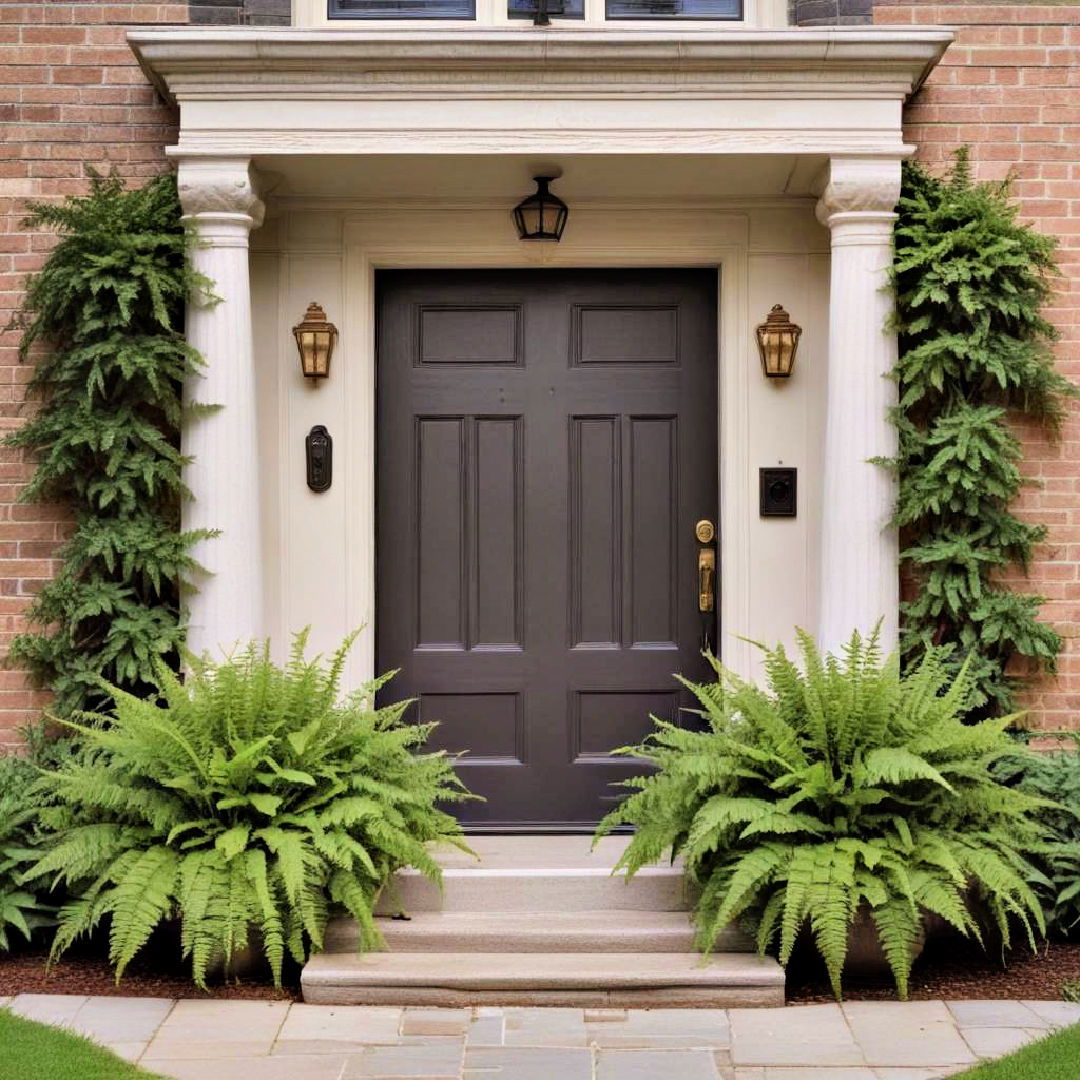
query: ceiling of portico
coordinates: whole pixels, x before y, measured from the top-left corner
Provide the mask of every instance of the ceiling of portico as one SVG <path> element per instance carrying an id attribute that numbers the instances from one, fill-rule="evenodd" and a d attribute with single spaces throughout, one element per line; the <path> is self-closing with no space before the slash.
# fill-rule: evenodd
<path id="1" fill-rule="evenodd" d="M 268 198 L 287 199 L 409 201 L 434 200 L 516 201 L 532 190 L 531 177 L 543 174 L 561 176 L 553 188 L 566 202 L 601 201 L 684 201 L 790 197 L 808 197 L 827 160 L 821 155 L 564 155 L 546 160 L 525 155 L 261 155 L 254 159 Z"/>

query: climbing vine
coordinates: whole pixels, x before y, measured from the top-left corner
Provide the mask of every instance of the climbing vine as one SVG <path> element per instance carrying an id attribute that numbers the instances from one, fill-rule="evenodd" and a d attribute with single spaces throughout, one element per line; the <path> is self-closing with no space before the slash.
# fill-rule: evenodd
<path id="1" fill-rule="evenodd" d="M 89 194 L 57 204 L 32 203 L 26 227 L 54 229 L 61 236 L 42 270 L 31 278 L 15 326 L 23 331 L 19 355 L 27 360 L 37 344 L 45 345 L 29 387 L 41 405 L 31 419 L 5 441 L 33 453 L 37 466 L 21 500 L 62 505 L 70 510 L 75 530 L 58 554 L 62 565 L 29 606 L 32 631 L 15 638 L 10 657 L 55 694 L 59 714 L 104 705 L 100 678 L 137 693 L 146 689 L 154 659 L 175 660 L 183 637 L 179 603 L 180 582 L 194 567 L 189 548 L 206 533 L 181 533 L 178 512 L 184 491 L 179 446 L 183 381 L 202 361 L 181 336 L 184 302 L 191 292 L 210 285 L 192 270 L 173 176 L 163 175 L 129 191 L 120 178 L 91 173 Z"/>
<path id="2" fill-rule="evenodd" d="M 1025 482 L 1019 470 L 1022 447 L 1009 416 L 1034 418 L 1055 434 L 1064 418 L 1066 401 L 1078 391 L 1056 371 L 1051 347 L 1056 332 L 1040 312 L 1052 293 L 1054 241 L 1020 222 L 1006 183 L 975 182 L 963 151 L 948 176 L 937 177 L 915 162 L 906 165 L 896 231 L 893 273 L 900 347 L 898 367 L 899 403 L 893 417 L 899 431 L 897 524 L 901 527 L 902 561 L 913 590 L 901 610 L 901 654 L 910 669 L 935 645 L 953 646 L 951 663 L 957 666 L 971 655 L 975 680 L 974 709 L 981 714 L 1010 711 L 1014 694 L 1007 667 L 1013 656 L 1026 657 L 1034 668 L 1053 672 L 1062 641 L 1051 626 L 1036 619 L 1043 597 L 1010 589 L 1002 580 L 1009 567 L 1028 568 L 1034 547 L 1045 535 L 1044 527 L 1020 519 L 1009 509 Z"/>

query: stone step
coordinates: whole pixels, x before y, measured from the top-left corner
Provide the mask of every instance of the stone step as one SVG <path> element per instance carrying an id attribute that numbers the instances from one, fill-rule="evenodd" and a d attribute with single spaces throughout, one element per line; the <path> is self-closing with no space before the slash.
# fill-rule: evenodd
<path id="1" fill-rule="evenodd" d="M 445 867 L 442 889 L 417 871 L 401 870 L 384 892 L 376 911 L 387 916 L 402 910 L 408 914 L 434 911 L 457 912 L 558 912 L 580 910 L 636 911 L 687 911 L 687 895 L 680 867 L 646 867 L 628 882 L 623 875 L 613 876 L 609 867 L 527 868 L 492 868 L 481 864 L 470 868 Z"/>
<path id="2" fill-rule="evenodd" d="M 678 911 L 624 911 L 615 916 L 608 910 L 551 912 L 417 912 L 408 920 L 378 919 L 389 952 L 549 953 L 554 952 L 688 953 L 694 950 L 694 931 L 687 913 Z M 353 919 L 334 919 L 327 928 L 325 950 L 331 952 L 358 952 L 359 932 Z M 736 927 L 730 927 L 715 945 L 715 952 L 752 951 L 753 941 Z"/>
<path id="3" fill-rule="evenodd" d="M 719 1007 L 782 1005 L 784 1001 L 784 973 L 775 960 L 745 953 L 716 954 L 706 960 L 696 953 L 370 953 L 362 955 L 335 952 L 318 954 L 307 963 L 302 974 L 303 999 L 311 1004 L 422 1005 L 454 1007 L 485 1005 L 555 1005 L 579 1007 Z"/>

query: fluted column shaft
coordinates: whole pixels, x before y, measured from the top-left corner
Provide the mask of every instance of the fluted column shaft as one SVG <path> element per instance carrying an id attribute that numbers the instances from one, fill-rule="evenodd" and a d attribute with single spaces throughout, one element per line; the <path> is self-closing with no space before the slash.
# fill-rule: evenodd
<path id="1" fill-rule="evenodd" d="M 185 386 L 185 404 L 218 405 L 217 411 L 188 414 L 182 437 L 182 452 L 191 459 L 184 476 L 193 497 L 184 504 L 183 528 L 219 530 L 219 536 L 199 542 L 192 553 L 206 570 L 193 581 L 198 591 L 188 596 L 188 646 L 196 655 L 208 651 L 214 656 L 240 642 L 264 635 L 260 476 L 248 245 L 250 230 L 261 223 L 263 208 L 256 193 L 247 161 L 185 161 L 180 164 L 178 181 L 185 222 L 198 233 L 192 257 L 195 268 L 210 279 L 217 301 L 195 296 L 188 307 L 187 339 L 203 356 L 204 366 Z"/>
<path id="2" fill-rule="evenodd" d="M 900 183 L 899 160 L 835 159 L 830 164 L 829 180 L 818 207 L 819 217 L 831 230 L 831 283 L 820 576 L 819 646 L 835 652 L 856 629 L 867 634 L 880 620 L 882 645 L 888 651 L 896 646 L 898 636 L 899 577 L 897 533 L 890 523 L 897 491 L 892 473 L 870 459 L 896 455 L 896 432 L 887 415 L 896 401 L 896 383 L 888 377 L 896 362 L 896 336 L 887 326 L 892 307 L 888 276 L 892 255 L 892 233 Z"/>

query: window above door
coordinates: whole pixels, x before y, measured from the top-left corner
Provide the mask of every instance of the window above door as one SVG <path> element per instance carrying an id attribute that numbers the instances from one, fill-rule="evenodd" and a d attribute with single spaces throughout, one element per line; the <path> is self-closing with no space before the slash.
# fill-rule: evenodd
<path id="1" fill-rule="evenodd" d="M 546 0 L 547 13 L 553 27 L 564 23 L 568 28 L 611 25 L 615 29 L 626 29 L 637 22 L 645 28 L 674 23 L 686 27 L 698 26 L 714 28 L 721 24 L 739 27 L 769 28 L 787 26 L 787 0 Z M 294 0 L 294 24 L 303 27 L 336 28 L 415 25 L 417 21 L 427 21 L 443 25 L 524 27 L 531 23 L 542 0 Z"/>

